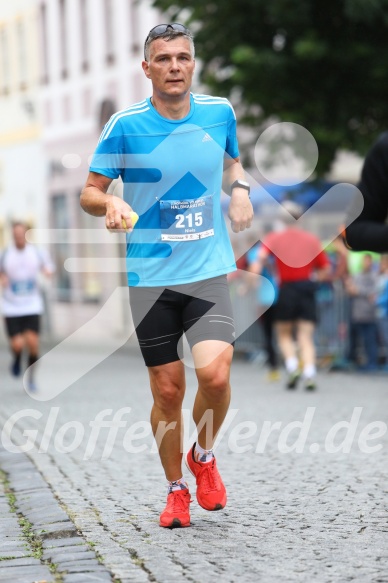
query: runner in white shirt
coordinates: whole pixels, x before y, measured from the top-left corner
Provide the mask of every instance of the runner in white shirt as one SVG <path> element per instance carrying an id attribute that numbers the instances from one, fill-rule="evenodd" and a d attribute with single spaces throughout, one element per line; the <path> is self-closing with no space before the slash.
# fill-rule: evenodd
<path id="1" fill-rule="evenodd" d="M 28 355 L 28 368 L 38 360 L 39 348 L 40 317 L 44 310 L 44 304 L 38 283 L 39 274 L 51 275 L 56 270 L 47 252 L 38 249 L 33 245 L 27 243 L 25 237 L 27 226 L 22 223 L 15 223 L 12 230 L 13 238 L 13 244 L 4 250 L 0 256 L 0 282 L 3 288 L 1 308 L 13 357 L 10 370 L 13 376 L 19 376 L 21 372 L 21 359 L 23 351 L 26 347 Z M 32 391 L 36 389 L 31 368 L 28 380 L 28 388 Z"/>

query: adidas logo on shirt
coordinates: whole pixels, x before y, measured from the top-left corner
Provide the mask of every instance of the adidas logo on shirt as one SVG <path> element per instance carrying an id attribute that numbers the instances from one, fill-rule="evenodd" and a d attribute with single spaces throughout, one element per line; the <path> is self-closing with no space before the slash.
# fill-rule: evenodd
<path id="1" fill-rule="evenodd" d="M 211 141 L 213 140 L 211 136 L 207 133 L 205 133 L 204 138 L 203 136 L 202 142 Z"/>

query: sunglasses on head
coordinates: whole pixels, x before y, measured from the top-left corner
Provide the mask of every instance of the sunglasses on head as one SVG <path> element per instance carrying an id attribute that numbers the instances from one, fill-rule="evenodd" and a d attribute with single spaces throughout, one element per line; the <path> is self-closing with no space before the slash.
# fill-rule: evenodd
<path id="1" fill-rule="evenodd" d="M 192 36 L 190 31 L 183 25 L 179 23 L 172 23 L 170 24 L 160 24 L 151 29 L 145 41 L 144 46 L 144 53 L 147 44 L 149 41 L 162 36 L 170 30 L 173 31 L 179 32 L 188 36 Z"/>

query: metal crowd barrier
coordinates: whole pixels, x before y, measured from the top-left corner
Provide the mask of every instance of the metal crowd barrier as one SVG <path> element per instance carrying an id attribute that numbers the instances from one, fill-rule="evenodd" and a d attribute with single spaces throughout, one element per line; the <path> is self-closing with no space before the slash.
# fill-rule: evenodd
<path id="1" fill-rule="evenodd" d="M 349 299 L 343 287 L 342 282 L 338 281 L 330 285 L 319 286 L 316 292 L 318 316 L 318 323 L 316 328 L 315 339 L 318 365 L 322 368 L 343 367 L 346 363 L 349 345 Z M 264 340 L 262 328 L 259 321 L 255 320 L 260 311 L 260 307 L 257 302 L 255 289 L 244 295 L 238 295 L 239 280 L 231 280 L 229 284 L 237 332 L 235 347 L 236 352 L 245 354 L 264 364 L 266 357 L 264 350 Z"/>

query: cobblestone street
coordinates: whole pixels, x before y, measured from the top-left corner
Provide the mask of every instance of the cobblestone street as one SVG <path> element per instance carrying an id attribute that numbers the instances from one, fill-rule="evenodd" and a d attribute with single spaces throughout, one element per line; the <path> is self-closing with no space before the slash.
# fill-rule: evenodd
<path id="1" fill-rule="evenodd" d="M 8 353 L 0 351 L 1 383 L 0 421 L 4 430 L 0 461 L 2 481 L 0 496 L 2 543 L 0 547 L 0 581 L 28 583 L 38 580 L 69 583 L 93 581 L 156 582 L 184 581 L 203 583 L 299 581 L 321 583 L 353 581 L 363 583 L 388 581 L 388 435 L 386 429 L 388 405 L 388 376 L 320 373 L 318 392 L 308 393 L 301 387 L 294 391 L 285 391 L 283 382 L 268 383 L 263 369 L 237 358 L 232 368 L 232 404 L 216 450 L 219 468 L 228 490 L 228 505 L 223 512 L 209 513 L 197 506 L 194 480 L 185 470 L 193 498 L 191 528 L 170 530 L 158 527 L 159 514 L 165 503 L 165 480 L 150 432 L 149 415 L 151 400 L 147 374 L 136 348 L 126 346 L 102 362 L 53 400 L 41 401 L 29 397 L 22 387 L 22 381 L 8 376 Z M 32 536 L 42 541 L 42 552 L 34 557 L 20 543 L 21 516 L 28 518 Z M 188 422 L 196 388 L 194 370 L 187 368 L 188 384 L 183 413 Z M 65 353 L 65 366 L 71 368 L 90 355 L 86 347 Z M 50 380 L 55 385 L 61 367 L 53 361 Z M 10 453 L 13 444 L 25 445 L 26 453 Z M 186 444 L 195 433 L 192 421 L 187 429 Z"/>

